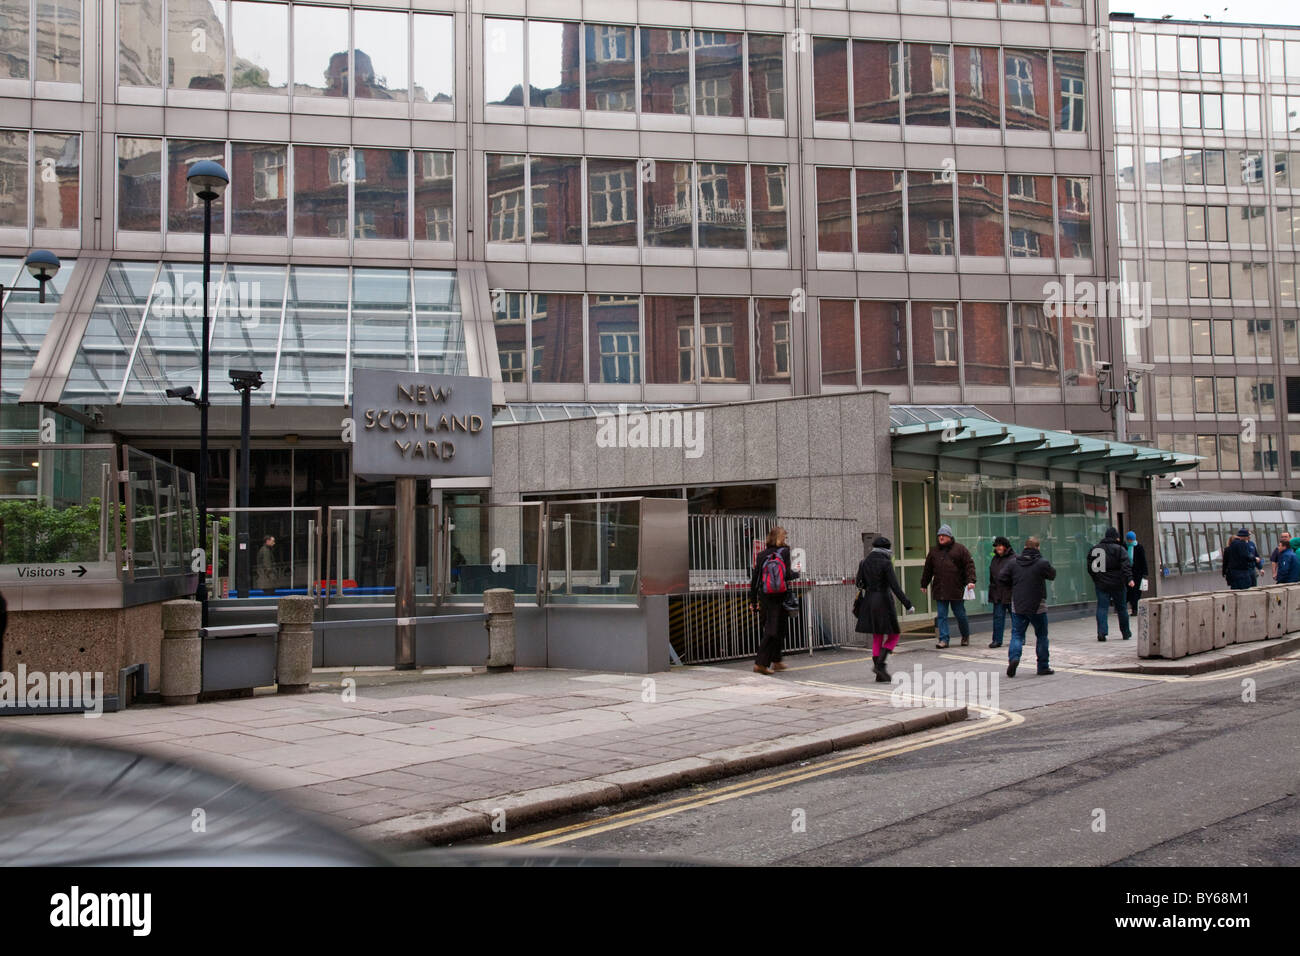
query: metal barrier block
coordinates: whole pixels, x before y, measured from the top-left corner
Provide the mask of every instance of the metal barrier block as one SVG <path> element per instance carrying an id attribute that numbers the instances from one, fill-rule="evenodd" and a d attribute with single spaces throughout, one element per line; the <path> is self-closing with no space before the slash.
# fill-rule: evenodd
<path id="1" fill-rule="evenodd" d="M 1187 654 L 1196 654 L 1208 652 L 1214 648 L 1214 599 L 1212 595 L 1202 595 L 1187 599 Z"/>
<path id="2" fill-rule="evenodd" d="M 1274 586 L 1262 589 L 1268 598 L 1265 639 L 1282 638 L 1287 632 L 1287 586 Z"/>
<path id="3" fill-rule="evenodd" d="M 1229 590 L 1215 591 L 1212 596 L 1214 601 L 1214 648 L 1219 649 L 1235 643 L 1237 630 L 1237 592 Z"/>

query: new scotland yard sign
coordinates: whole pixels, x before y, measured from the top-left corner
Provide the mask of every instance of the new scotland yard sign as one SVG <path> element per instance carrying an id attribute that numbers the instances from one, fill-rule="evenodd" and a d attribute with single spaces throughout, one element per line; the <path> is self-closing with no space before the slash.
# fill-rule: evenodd
<path id="1" fill-rule="evenodd" d="M 490 476 L 492 472 L 492 395 L 490 378 L 358 368 L 353 372 L 353 415 L 355 420 L 354 473 L 368 479 L 415 477 L 431 479 Z"/>

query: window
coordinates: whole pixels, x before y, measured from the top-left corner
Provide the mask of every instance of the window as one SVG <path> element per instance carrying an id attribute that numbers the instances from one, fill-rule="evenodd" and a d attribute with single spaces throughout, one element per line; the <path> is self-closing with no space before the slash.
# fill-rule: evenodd
<path id="1" fill-rule="evenodd" d="M 768 208 L 772 210 L 785 209 L 785 167 L 775 166 L 768 166 L 766 174 L 766 181 L 768 201 Z"/>
<path id="2" fill-rule="evenodd" d="M 694 350 L 693 339 L 693 326 L 681 326 L 677 328 L 678 382 L 688 383 L 693 381 Z"/>
<path id="3" fill-rule="evenodd" d="M 702 353 L 701 357 L 703 377 L 703 381 L 736 381 L 736 367 L 733 325 L 722 323 L 717 324 L 705 324 L 701 325 L 702 341 Z"/>
<path id="4" fill-rule="evenodd" d="M 898 99 L 900 92 L 911 93 L 910 46 L 905 47 L 901 62 L 901 71 L 902 81 L 900 89 L 900 52 L 898 44 L 890 44 L 889 49 L 889 95 L 891 99 Z"/>
<path id="5" fill-rule="evenodd" d="M 930 57 L 931 85 L 931 92 L 946 92 L 950 89 L 949 70 L 950 63 L 948 50 L 943 47 L 936 48 L 932 47 Z"/>
<path id="6" fill-rule="evenodd" d="M 1085 129 L 1085 111 L 1086 103 L 1084 54 L 1058 51 L 1053 53 L 1052 59 L 1057 81 L 1057 130 L 1080 132 Z"/>
<path id="7" fill-rule="evenodd" d="M 331 184 L 337 185 L 352 182 L 365 182 L 366 176 L 364 152 L 358 151 L 354 157 L 348 148 L 329 150 L 329 179 Z"/>
<path id="8" fill-rule="evenodd" d="M 633 102 L 634 92 L 630 90 L 607 91 L 599 90 L 593 92 L 594 102 L 593 109 L 608 111 L 633 111 Z"/>
<path id="9" fill-rule="evenodd" d="M 1012 228 L 1010 240 L 1011 250 L 1011 256 L 1025 258 L 1039 256 L 1036 232 L 1021 228 Z"/>
<path id="10" fill-rule="evenodd" d="M 933 330 L 935 365 L 956 365 L 958 360 L 956 310 L 948 307 L 932 307 L 931 312 Z"/>
<path id="11" fill-rule="evenodd" d="M 450 206 L 429 206 L 425 212 L 425 239 L 431 241 L 452 242 L 452 210 Z"/>
<path id="12" fill-rule="evenodd" d="M 499 349 L 499 359 L 501 370 L 501 375 L 503 383 L 524 383 L 524 349 L 519 349 Z"/>
<path id="13" fill-rule="evenodd" d="M 523 186 L 515 189 L 492 195 L 489 199 L 489 216 L 490 222 L 489 241 L 500 242 L 514 242 L 523 240 L 525 228 L 524 193 Z"/>
<path id="14" fill-rule="evenodd" d="M 788 377 L 790 373 L 790 323 L 786 321 L 772 322 L 772 352 L 773 374 L 779 377 Z"/>
<path id="15" fill-rule="evenodd" d="M 286 157 L 282 149 L 269 149 L 253 153 L 253 198 L 260 201 L 278 199 L 284 196 Z"/>
<path id="16" fill-rule="evenodd" d="M 630 58 L 631 52 L 630 38 L 631 27 L 595 25 L 588 27 L 594 40 L 591 46 L 596 62 L 626 61 Z"/>
<path id="17" fill-rule="evenodd" d="M 1091 369 L 1095 367 L 1096 345 L 1096 328 L 1092 323 L 1080 322 L 1072 322 L 1072 335 L 1077 369 Z"/>
<path id="18" fill-rule="evenodd" d="M 1019 368 L 1056 373 L 1058 369 L 1057 343 L 1055 331 L 1055 319 L 1047 315 L 1041 306 L 1017 304 L 1013 309 L 1012 319 L 1014 364 Z M 1057 384 L 1056 375 L 1028 378 L 1022 374 L 1017 377 L 1018 384 Z"/>
<path id="19" fill-rule="evenodd" d="M 697 81 L 698 91 L 696 110 L 698 115 L 707 116 L 733 116 L 731 80 L 727 76 L 714 79 L 701 79 Z"/>
<path id="20" fill-rule="evenodd" d="M 634 329 L 622 331 L 599 331 L 599 350 L 602 382 L 633 384 L 640 382 L 640 363 L 639 334 Z"/>
<path id="21" fill-rule="evenodd" d="M 355 237 L 359 239 L 367 239 L 378 238 L 375 210 L 371 209 L 357 209 L 356 214 L 357 220 L 356 224 Z"/>
<path id="22" fill-rule="evenodd" d="M 1089 195 L 1089 180 L 1084 178 L 1063 177 L 1062 182 L 1063 197 L 1065 200 L 1064 209 L 1076 213 L 1086 214 L 1090 212 Z"/>
<path id="23" fill-rule="evenodd" d="M 622 169 L 591 173 L 589 180 L 589 198 L 591 209 L 590 223 L 597 226 L 635 222 L 635 203 L 636 197 L 635 170 L 631 168 Z"/>
<path id="24" fill-rule="evenodd" d="M 1006 59 L 1006 72 L 1007 106 L 1029 112 L 1034 112 L 1035 102 L 1033 78 L 1031 64 L 1027 58 L 1008 55 Z"/>
<path id="25" fill-rule="evenodd" d="M 929 254 L 938 255 L 954 255 L 953 230 L 953 223 L 951 219 L 939 219 L 926 221 L 927 233 L 926 249 Z"/>
<path id="26" fill-rule="evenodd" d="M 1013 198 L 1023 198 L 1032 200 L 1036 198 L 1032 176 L 1011 174 L 1008 178 L 1008 184 L 1009 196 Z"/>
<path id="27" fill-rule="evenodd" d="M 453 173 L 453 154 L 449 152 L 424 152 L 420 154 L 421 160 L 422 175 L 425 180 L 446 179 L 451 178 Z"/>

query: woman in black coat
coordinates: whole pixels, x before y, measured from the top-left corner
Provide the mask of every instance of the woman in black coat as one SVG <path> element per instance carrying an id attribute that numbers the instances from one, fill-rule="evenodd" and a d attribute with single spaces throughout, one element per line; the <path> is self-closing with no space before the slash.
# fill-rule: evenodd
<path id="1" fill-rule="evenodd" d="M 863 593 L 856 607 L 857 623 L 856 632 L 873 634 L 873 665 L 877 682 L 889 682 L 891 678 L 884 666 L 887 658 L 900 639 L 900 628 L 894 604 L 895 596 L 909 613 L 915 608 L 900 586 L 892 565 L 891 542 L 886 538 L 877 536 L 872 543 L 872 550 L 860 564 L 857 572 L 856 585 Z"/>

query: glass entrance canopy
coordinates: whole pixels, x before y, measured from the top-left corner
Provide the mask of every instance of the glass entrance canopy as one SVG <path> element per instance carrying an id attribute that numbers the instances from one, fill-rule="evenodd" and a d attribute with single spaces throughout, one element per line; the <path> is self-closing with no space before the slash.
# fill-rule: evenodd
<path id="1" fill-rule="evenodd" d="M 269 403 L 293 405 L 343 405 L 350 397 L 353 368 L 374 367 L 468 375 L 460 296 L 456 270 L 230 264 L 213 264 L 209 290 L 211 403 L 238 405 L 239 393 L 224 386 L 229 369 L 261 370 Z M 166 390 L 189 386 L 201 392 L 202 263 L 114 261 L 109 264 L 59 400 L 68 404 L 167 405 Z"/>

